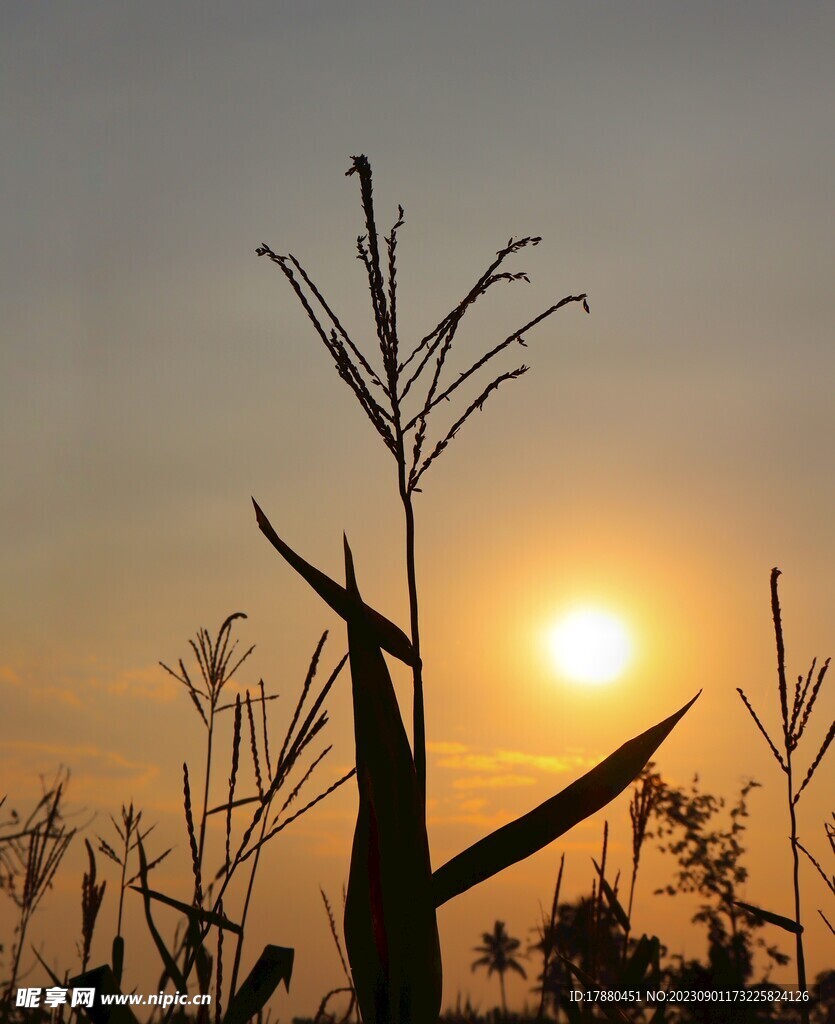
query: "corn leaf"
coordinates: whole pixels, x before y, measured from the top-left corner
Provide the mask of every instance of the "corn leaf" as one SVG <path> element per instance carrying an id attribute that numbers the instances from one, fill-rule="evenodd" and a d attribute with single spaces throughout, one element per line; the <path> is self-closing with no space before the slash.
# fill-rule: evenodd
<path id="1" fill-rule="evenodd" d="M 660 954 L 660 940 L 654 935 L 651 939 L 646 934 L 642 935 L 625 965 L 624 970 L 618 983 L 623 989 L 637 989 L 643 983 L 648 970 L 655 972 L 650 980 L 657 983 L 657 967 Z"/>
<path id="2" fill-rule="evenodd" d="M 593 858 L 594 865 L 598 873 L 600 884 L 607 902 L 617 922 L 625 933 L 630 931 L 630 921 L 617 896 L 607 880 L 601 873 L 600 867 Z"/>
<path id="3" fill-rule="evenodd" d="M 770 923 L 784 930 L 793 934 L 799 934 L 803 932 L 803 927 L 798 925 L 795 920 L 779 915 L 740 901 L 733 901 L 736 905 L 749 912 L 762 922 Z"/>
<path id="4" fill-rule="evenodd" d="M 141 835 L 137 834 L 137 844 L 140 866 L 140 878 L 143 886 L 139 890 L 143 896 L 146 923 L 162 960 L 165 971 L 172 981 L 177 991 L 186 991 L 186 983 L 173 956 L 167 948 L 153 920 L 149 890 L 147 885 L 148 873 L 148 866 Z"/>
<path id="5" fill-rule="evenodd" d="M 350 600 L 348 634 L 352 684 L 359 806 L 352 851 L 345 910 L 345 939 L 363 1024 L 437 1024 L 441 1001 L 441 965 L 438 932 L 431 885 L 431 871 L 423 800 L 407 736 L 378 638 L 357 589 L 350 549 L 345 543 L 347 593 Z"/>
<path id="6" fill-rule="evenodd" d="M 130 888 L 140 893 L 145 897 L 155 900 L 180 911 L 191 921 L 198 921 L 211 926 L 225 929 L 235 934 L 240 934 L 241 926 L 222 915 L 182 902 L 157 891 L 141 886 L 132 885 Z"/>
<path id="7" fill-rule="evenodd" d="M 458 855 L 433 873 L 433 893 L 436 907 L 509 866 L 531 855 L 607 804 L 635 779 L 660 744 L 697 699 L 698 694 L 678 712 L 624 744 L 588 773 L 559 793 L 521 817 L 491 833 Z"/>
<path id="8" fill-rule="evenodd" d="M 93 1006 L 84 1008 L 91 1024 L 137 1024 L 136 1018 L 126 1005 L 102 1005 L 101 995 L 114 995 L 121 994 L 110 967 L 106 964 L 68 980 L 65 986 L 70 989 L 91 988 L 95 990 Z"/>
<path id="9" fill-rule="evenodd" d="M 311 565 L 288 546 L 278 535 L 256 501 L 252 498 L 259 528 L 273 546 L 331 608 L 344 619 L 348 619 L 350 600 L 345 589 L 325 574 Z M 406 664 L 413 665 L 415 660 L 413 647 L 410 640 L 400 628 L 380 613 L 366 605 L 365 612 L 367 623 L 377 645 Z"/>
<path id="10" fill-rule="evenodd" d="M 288 991 L 292 974 L 294 958 L 294 949 L 267 944 L 252 970 L 234 996 L 223 1020 L 223 1024 L 244 1024 L 259 1015 L 279 984 L 283 981 Z"/>
<path id="11" fill-rule="evenodd" d="M 46 971 L 54 986 L 63 987 L 63 984 L 61 980 L 49 966 L 35 947 L 32 945 L 32 951 L 45 971 Z"/>

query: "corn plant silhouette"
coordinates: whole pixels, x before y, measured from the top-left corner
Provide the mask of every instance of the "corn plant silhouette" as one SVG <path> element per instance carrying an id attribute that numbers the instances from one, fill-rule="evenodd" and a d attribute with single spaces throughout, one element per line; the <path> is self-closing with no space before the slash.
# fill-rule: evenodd
<path id="1" fill-rule="evenodd" d="M 344 654 L 323 684 L 316 677 L 327 633 L 318 642 L 276 756 L 266 706 L 279 695 L 267 693 L 262 678 L 256 694 L 245 691 L 224 702 L 228 684 L 254 648 L 238 656 L 232 626 L 246 615 L 236 612 L 226 618 L 216 635 L 202 627 L 189 643 L 198 667 L 195 673 L 180 658 L 175 669 L 160 665 L 183 686 L 206 731 L 206 777 L 202 784 L 203 800 L 195 815 L 188 762 L 183 763 L 182 794 L 194 886 L 186 902 L 150 887 L 150 873 L 171 851 L 150 860 L 144 844 L 152 828 L 142 827 L 142 811 L 122 805 L 121 823 L 111 819 L 118 836 L 115 846 L 100 836 L 98 850 L 119 868 L 119 909 L 111 962 L 89 970 L 88 963 L 93 930 L 104 893 L 104 883 L 98 883 L 92 845 L 87 845 L 90 866 L 82 885 L 81 975 L 65 979 L 63 987 L 93 988 L 97 994 L 91 1018 L 97 1024 L 137 1024 L 129 1005 L 103 1004 L 103 997 L 121 994 L 126 949 L 122 931 L 124 894 L 129 889 L 141 894 L 147 928 L 163 966 L 159 990 L 171 983 L 177 992 L 185 993 L 193 970 L 201 996 L 211 995 L 215 1024 L 243 1024 L 259 1016 L 281 982 L 289 989 L 294 959 L 293 948 L 267 944 L 242 982 L 238 985 L 246 925 L 261 848 L 355 775 L 353 768 L 308 800 L 306 795 L 314 774 L 331 749 L 329 745 L 313 757 L 311 748 L 329 722 L 324 702 L 349 657 Z M 24 836 L 35 843 L 38 876 L 50 880 L 59 855 L 42 844 L 47 838 L 64 849 L 70 838 L 58 813 L 60 786 L 55 795 L 47 794 L 49 830 L 42 836 L 40 827 L 27 823 Z M 223 803 L 210 808 L 208 797 L 217 785 L 209 779 L 217 760 L 217 730 L 226 712 L 232 719 L 231 766 Z M 206 872 L 208 822 L 218 816 L 225 822 L 222 862 L 216 871 Z M 4 888 L 6 871 L 24 854 L 23 835 L 0 836 L 0 888 Z M 164 940 L 154 919 L 155 906 L 175 909 L 182 918 L 170 945 Z M 247 725 L 255 788 L 253 795 L 240 795 L 242 760 L 246 758 L 245 730 Z M 237 919 L 228 915 L 232 879 L 238 878 L 244 891 L 241 912 Z M 242 808 L 252 812 L 247 826 L 233 830 L 233 818 Z M 173 1000 L 161 1019 L 166 1024 L 179 1010 Z M 41 965 L 59 988 L 62 983 L 39 956 Z M 196 1018 L 198 1024 L 207 1022 L 205 1004 Z M 232 961 L 231 978 L 224 968 L 224 956 Z M 240 878 L 248 861 L 249 879 Z M 208 950 L 214 937 L 214 958 Z M 235 942 L 230 958 L 228 942 Z"/>
<path id="2" fill-rule="evenodd" d="M 409 350 L 402 345 L 397 310 L 397 234 L 404 222 L 403 207 L 384 244 L 386 271 L 374 212 L 371 168 L 366 156 L 354 156 L 347 175 L 358 175 L 366 233 L 357 239 L 357 252 L 367 274 L 379 356 L 370 356 L 354 341 L 297 257 L 278 254 L 264 242 L 256 251 L 279 267 L 299 300 L 332 361 L 394 459 L 405 527 L 406 579 L 410 610 L 410 635 L 362 600 L 346 539 L 344 587 L 301 557 L 281 538 L 253 498 L 259 528 L 288 563 L 348 623 L 359 805 L 353 845 L 345 912 L 346 948 L 364 1024 L 435 1024 L 440 1008 L 442 973 L 435 908 L 484 879 L 539 850 L 612 799 L 629 784 L 696 698 L 665 720 L 623 745 L 589 773 L 543 804 L 487 836 L 432 872 L 426 829 L 426 749 L 423 674 L 416 575 L 414 497 L 427 471 L 444 452 L 463 425 L 501 385 L 528 372 L 525 364 L 494 376 L 430 446 L 427 429 L 439 405 L 458 396 L 458 390 L 511 345 L 526 345 L 525 334 L 563 307 L 579 302 L 588 313 L 586 293 L 566 295 L 495 345 L 449 382 L 447 359 L 461 322 L 471 306 L 499 282 L 528 281 L 527 274 L 499 270 L 510 256 L 541 241 L 536 235 L 509 240 L 457 306 Z M 413 734 L 410 748 L 382 650 L 411 666 L 413 681 Z"/>
<path id="3" fill-rule="evenodd" d="M 11 899 L 17 911 L 16 940 L 13 947 L 11 971 L 0 1008 L 4 1013 L 11 1004 L 21 966 L 21 960 L 29 926 L 45 894 L 52 886 L 55 875 L 78 829 L 68 827 L 64 815 L 63 803 L 70 772 L 61 768 L 51 786 L 44 785 L 44 791 L 34 810 L 23 820 L 13 812 L 12 820 L 15 830 L 0 837 L 0 887 Z"/>
<path id="4" fill-rule="evenodd" d="M 835 897 L 835 872 L 830 878 L 817 859 L 798 841 L 798 846 L 815 868 L 831 894 Z M 824 830 L 833 854 L 835 856 L 835 812 L 832 812 L 832 823 L 824 822 Z M 830 931 L 835 937 L 835 928 L 825 915 L 822 910 L 818 910 L 819 914 Z"/>
<path id="5" fill-rule="evenodd" d="M 798 982 L 798 988 L 805 991 L 807 987 L 804 949 L 802 935 L 798 842 L 796 807 L 801 795 L 812 780 L 835 735 L 835 719 L 830 725 L 818 753 L 811 762 L 801 783 L 797 786 L 793 756 L 808 724 L 831 660 L 827 658 L 815 675 L 817 660 L 813 660 L 806 677 L 798 676 L 790 706 L 786 673 L 785 646 L 777 582 L 782 572 L 776 567 L 772 569 L 770 582 L 772 611 L 776 641 L 778 680 L 782 733 L 780 750 L 768 733 L 741 687 L 737 691 L 774 757 L 786 777 L 786 791 L 790 825 L 790 839 L 793 862 L 794 917 L 790 919 L 756 907 L 740 904 L 756 916 L 795 935 Z M 808 1008 L 802 1003 L 801 1012 L 804 1024 L 808 1021 Z"/>

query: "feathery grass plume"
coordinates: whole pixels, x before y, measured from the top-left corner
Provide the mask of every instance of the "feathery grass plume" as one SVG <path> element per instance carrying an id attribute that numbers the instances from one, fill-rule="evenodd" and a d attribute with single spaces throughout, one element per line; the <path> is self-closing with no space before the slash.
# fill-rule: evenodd
<path id="1" fill-rule="evenodd" d="M 204 947 L 212 927 L 231 931 L 237 939 L 226 998 L 228 1021 L 234 1005 L 234 1014 L 241 1014 L 251 1001 L 249 996 L 237 998 L 244 989 L 237 986 L 248 915 L 261 848 L 280 831 L 309 810 L 353 776 L 353 769 L 267 833 L 272 804 L 288 786 L 291 793 L 284 802 L 282 810 L 297 796 L 329 751 L 330 746 L 317 755 L 306 769 L 302 768 L 308 749 L 328 723 L 323 704 L 347 660 L 347 655 L 340 660 L 325 682 L 314 693 L 313 684 L 326 635 L 317 644 L 274 767 L 271 763 L 266 703 L 276 698 L 266 693 L 263 680 L 259 680 L 259 696 L 254 697 L 247 691 L 244 701 L 237 694 L 234 702 L 226 705 L 216 704 L 215 712 L 234 709 L 231 765 L 227 796 L 225 802 L 207 810 L 207 817 L 223 813 L 225 822 L 223 862 L 213 878 L 218 887 L 216 893 L 210 886 L 202 908 L 188 906 L 147 888 L 145 884 L 139 889 L 146 898 L 146 917 L 151 899 L 175 906 L 187 917 L 193 939 L 187 935 L 183 947 L 184 967 L 172 975 L 167 962 L 173 958 L 161 954 L 169 977 L 178 978 L 185 984 L 200 958 L 205 956 Z M 250 724 L 250 742 L 256 779 L 256 795 L 236 798 L 240 763 L 244 702 Z M 239 923 L 230 922 L 219 910 L 237 869 L 253 857 Z M 289 980 L 288 951 L 281 947 L 267 947 L 264 970 L 278 979 Z M 232 812 L 250 805 L 254 808 L 251 819 L 239 839 L 233 842 Z M 263 752 L 259 750 L 252 703 L 260 703 L 262 708 Z M 198 866 L 196 828 L 186 813 L 194 873 Z M 256 986 L 262 983 L 251 976 L 246 982 Z M 215 644 L 221 652 L 217 659 L 222 663 L 223 648 Z M 166 1019 L 170 1021 L 173 1011 L 171 1007 Z"/>
<path id="2" fill-rule="evenodd" d="M 90 951 L 96 921 L 103 899 L 106 886 L 106 880 L 97 885 L 96 881 L 97 877 L 96 862 L 92 844 L 85 838 L 85 844 L 88 856 L 89 866 L 83 877 L 82 886 L 82 944 L 80 950 L 82 966 L 82 973 L 86 972 L 89 961 Z"/>
<path id="3" fill-rule="evenodd" d="M 238 612 L 230 615 L 225 619 L 214 639 L 205 627 L 198 630 L 195 640 L 189 640 L 203 683 L 202 687 L 192 680 L 182 659 L 178 660 L 179 673 L 160 661 L 161 667 L 185 687 L 207 731 L 206 756 L 203 801 L 196 858 L 196 871 L 201 871 L 203 861 L 216 713 L 229 709 L 232 705 L 219 706 L 219 702 L 222 691 L 234 674 L 254 651 L 254 645 L 250 646 L 242 656 L 233 662 L 238 640 L 232 641 L 232 630 L 235 620 L 248 618 L 244 612 Z"/>
<path id="4" fill-rule="evenodd" d="M 263 787 L 255 723 L 250 694 L 247 689 L 246 696 L 246 701 L 247 715 L 250 733 L 250 749 L 256 781 L 256 785 L 259 797 L 263 797 Z"/>
<path id="5" fill-rule="evenodd" d="M 241 728 L 242 716 L 240 696 L 236 694 L 234 721 L 231 770 L 229 780 L 229 793 L 226 818 L 225 841 L 225 865 L 227 873 L 231 863 L 230 849 L 232 826 L 232 813 L 238 770 L 241 739 Z M 259 797 L 261 794 L 261 787 L 259 778 Z"/>
<path id="6" fill-rule="evenodd" d="M 624 958 L 627 956 L 630 936 L 634 896 L 642 849 L 647 836 L 647 829 L 649 821 L 660 795 L 661 780 L 659 775 L 653 771 L 654 763 L 650 761 L 640 775 L 633 790 L 629 811 L 632 834 L 632 869 L 628 902 L 626 913 L 627 919 L 624 942 Z"/>
<path id="7" fill-rule="evenodd" d="M 541 950 L 543 959 L 542 973 L 540 979 L 540 998 L 537 1015 L 537 1019 L 543 1019 L 545 1012 L 546 988 L 546 982 L 551 964 L 551 960 L 554 950 L 559 899 L 565 863 L 565 852 L 561 856 L 551 907 L 550 915 L 546 918 L 543 913 L 540 929 L 540 941 L 538 945 Z"/>
<path id="8" fill-rule="evenodd" d="M 347 984 L 330 990 L 322 998 L 313 1019 L 314 1024 L 347 1024 L 356 1006 L 356 995 L 353 985 L 349 968 L 343 951 L 331 905 L 325 892 L 320 887 L 320 892 L 328 920 L 329 928 Z M 342 995 L 349 995 L 347 1006 L 340 1017 L 328 1013 L 327 1008 L 331 1000 Z"/>
<path id="9" fill-rule="evenodd" d="M 453 380 L 445 372 L 449 353 L 459 326 L 469 308 L 497 282 L 529 281 L 525 272 L 510 273 L 499 269 L 506 259 L 542 240 L 537 236 L 510 239 L 458 304 L 405 355 L 401 343 L 397 313 L 397 233 L 405 222 L 402 205 L 389 235 L 385 237 L 386 273 L 374 207 L 371 165 L 365 155 L 354 156 L 347 174 L 358 176 L 366 232 L 357 238 L 357 254 L 366 271 L 379 352 L 365 354 L 349 334 L 309 274 L 293 254 L 279 255 L 263 242 L 256 254 L 267 257 L 281 270 L 299 300 L 342 380 L 347 384 L 396 463 L 399 494 L 403 508 L 406 539 L 407 583 L 409 593 L 414 700 L 413 750 L 418 779 L 425 797 L 425 736 L 422 670 L 420 656 L 419 615 L 415 563 L 415 530 L 413 497 L 424 474 L 444 451 L 466 421 L 504 383 L 522 376 L 529 368 L 523 365 L 495 376 L 466 407 L 449 428 L 442 429 L 427 455 L 428 429 L 433 411 L 505 350 L 516 344 L 525 346 L 525 334 L 567 304 L 578 302 L 589 312 L 585 293 L 563 297 L 482 355 Z"/>
<path id="10" fill-rule="evenodd" d="M 132 800 L 128 808 L 123 804 L 121 808 L 121 826 L 112 815 L 110 819 L 120 840 L 120 853 L 100 835 L 97 837 L 99 850 L 120 868 L 120 885 L 116 935 L 113 940 L 112 959 L 112 970 L 116 986 L 120 985 L 123 971 L 125 943 L 122 933 L 123 925 L 124 897 L 126 889 L 140 877 L 139 864 L 134 874 L 129 875 L 128 866 L 131 855 L 137 851 L 139 842 L 145 840 L 154 828 L 154 824 L 142 831 L 140 827 L 142 818 L 142 811 L 134 808 Z M 149 873 L 170 854 L 172 848 L 169 848 L 146 865 Z"/>
<path id="11" fill-rule="evenodd" d="M 315 735 L 316 716 L 346 661 L 345 657 L 340 661 L 322 688 L 303 722 L 299 726 L 299 719 L 315 678 L 322 652 L 328 635 L 326 630 L 318 642 L 313 654 L 273 772 L 270 765 L 266 728 L 264 733 L 265 761 L 270 779 L 269 789 L 264 793 L 260 779 L 258 785 L 259 810 L 263 808 L 265 812 L 260 816 L 261 826 L 259 838 L 254 847 L 249 850 L 254 856 L 247 885 L 242 914 L 242 927 L 245 925 L 251 901 L 262 846 L 280 830 L 275 828 L 267 836 L 268 816 L 272 802 L 309 742 Z M 327 747 L 313 762 L 293 789 L 282 808 L 282 812 L 308 781 L 315 770 L 331 748 Z M 241 962 L 244 935 L 243 930 L 235 952 L 229 992 L 234 994 Z M 238 855 L 237 863 L 242 863 L 249 855 L 244 851 L 250 836 L 246 836 Z M 252 739 L 254 752 L 256 748 L 253 722 Z M 311 808 L 312 803 L 304 807 L 300 814 Z M 324 725 L 324 718 L 318 720 Z M 257 751 L 254 755 L 257 764 Z"/>
<path id="12" fill-rule="evenodd" d="M 193 902 L 196 907 L 202 907 L 203 900 L 201 865 L 198 850 L 198 844 L 196 839 L 192 808 L 188 768 L 187 763 L 183 762 L 183 782 L 184 810 L 191 855 L 194 880 L 194 893 Z"/>
<path id="13" fill-rule="evenodd" d="M 771 572 L 770 583 L 772 616 L 774 623 L 777 657 L 778 693 L 780 705 L 782 735 L 779 749 L 760 719 L 742 688 L 737 688 L 740 698 L 766 741 L 773 756 L 786 776 L 787 798 L 790 826 L 790 840 L 793 863 L 792 875 L 794 898 L 794 914 L 792 931 L 795 935 L 798 982 L 798 989 L 806 990 L 806 974 L 801 917 L 801 903 L 796 806 L 802 794 L 814 776 L 835 736 L 835 718 L 831 723 L 816 755 L 812 760 L 801 783 L 797 785 L 793 756 L 806 729 L 831 662 L 827 658 L 815 675 L 817 660 L 813 660 L 806 677 L 798 676 L 790 702 L 787 680 L 785 646 L 777 580 L 782 573 L 776 566 Z M 808 1024 L 808 1009 L 804 1003 L 800 1009 L 803 1023 Z M 759 911 L 762 915 L 770 914 L 769 921 L 780 915 Z"/>
<path id="14" fill-rule="evenodd" d="M 11 899 L 17 909 L 16 938 L 13 946 L 11 971 L 3 1001 L 10 1006 L 20 970 L 22 954 L 29 925 L 45 894 L 51 887 L 56 873 L 77 830 L 68 826 L 64 820 L 63 802 L 70 775 L 68 770 L 62 768 L 48 787 L 42 780 L 43 793 L 35 808 L 24 820 L 13 814 L 13 827 L 17 830 L 2 837 L 0 867 L 0 887 Z"/>

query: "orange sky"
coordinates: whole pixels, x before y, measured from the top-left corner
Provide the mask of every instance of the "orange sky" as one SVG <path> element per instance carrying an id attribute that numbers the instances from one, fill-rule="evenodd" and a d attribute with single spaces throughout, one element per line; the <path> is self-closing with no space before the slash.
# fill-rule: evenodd
<path id="1" fill-rule="evenodd" d="M 429 753 L 430 839 L 435 864 L 569 783 L 581 770 L 704 691 L 656 758 L 664 775 L 683 784 L 697 771 L 706 789 L 732 798 L 747 776 L 765 784 L 751 799 L 748 899 L 789 914 L 783 780 L 734 691 L 741 684 L 771 727 L 778 717 L 768 572 L 780 564 L 790 673 L 833 651 L 833 311 L 831 10 L 814 4 L 730 12 L 722 4 L 673 8 L 483 3 L 393 11 L 378 4 L 279 6 L 255 2 L 241 15 L 219 5 L 23 6 L 3 10 L 4 137 L 11 139 L 4 188 L 4 337 L 0 359 L 2 586 L 0 593 L 1 788 L 20 809 L 61 763 L 72 767 L 71 804 L 92 835 L 131 797 L 159 824 L 157 845 L 178 844 L 156 883 L 183 892 L 189 867 L 180 806 L 182 760 L 199 770 L 202 732 L 187 698 L 156 664 L 186 655 L 188 637 L 239 609 L 250 614 L 239 635 L 258 648 L 235 682 L 282 692 L 274 713 L 283 726 L 319 633 L 328 627 L 327 667 L 344 651 L 344 629 L 258 534 L 249 498 L 254 494 L 283 537 L 320 568 L 341 579 L 341 531 L 348 532 L 364 597 L 405 627 L 408 619 L 394 465 L 336 376 L 279 271 L 253 254 L 261 240 L 301 258 L 356 335 L 373 347 L 367 290 L 353 244 L 362 227 L 356 180 L 343 178 L 352 152 L 370 155 L 380 225 L 407 209 L 398 247 L 401 332 L 417 340 L 461 298 L 510 235 L 542 234 L 544 243 L 513 260 L 532 280 L 485 296 L 461 328 L 457 369 L 564 294 L 589 292 L 592 316 L 571 305 L 530 333 L 523 357 L 533 371 L 492 399 L 428 474 L 416 504 Z M 280 1015 L 309 1012 L 340 977 L 317 887 L 337 901 L 348 865 L 355 796 L 349 786 L 276 841 L 264 863 L 251 940 L 297 946 L 296 976 Z M 447 1004 L 462 990 L 493 1006 L 495 982 L 470 973 L 471 949 L 497 917 L 526 941 L 566 849 L 569 895 L 588 888 L 603 815 L 441 911 Z M 606 688 L 582 689 L 559 678 L 540 650 L 539 631 L 568 604 L 600 601 L 633 624 L 638 651 L 626 675 Z M 658 930 L 672 951 L 700 952 L 696 932 L 650 891 L 670 866 L 657 860 L 639 890 L 637 927 Z M 62 914 L 72 949 L 84 851 L 77 843 L 38 924 L 46 953 L 60 960 L 53 923 Z M 324 784 L 353 763 L 348 676 L 333 694 Z M 831 758 L 801 802 L 800 837 L 825 857 L 823 822 L 832 810 Z M 804 866 L 810 973 L 833 964 L 835 947 L 815 913 L 828 894 Z M 626 872 L 630 845 L 625 797 L 609 808 L 613 862 Z M 825 693 L 800 762 L 815 753 L 834 705 Z M 97 952 L 106 957 L 116 908 L 110 881 Z M 8 942 L 9 904 L 0 904 L 0 933 Z M 521 1003 L 525 983 L 509 980 L 510 1001 Z"/>

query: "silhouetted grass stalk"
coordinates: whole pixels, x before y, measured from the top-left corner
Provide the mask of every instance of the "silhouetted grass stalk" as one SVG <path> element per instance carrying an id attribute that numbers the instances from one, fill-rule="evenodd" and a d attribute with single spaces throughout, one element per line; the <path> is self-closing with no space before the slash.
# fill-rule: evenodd
<path id="1" fill-rule="evenodd" d="M 242 916 L 238 926 L 234 964 L 227 997 L 230 1006 L 236 994 L 245 929 L 261 849 L 271 839 L 353 776 L 353 769 L 299 809 L 279 822 L 279 818 L 297 796 L 316 767 L 331 748 L 327 747 L 314 761 L 291 791 L 278 814 L 271 822 L 269 816 L 273 801 L 288 780 L 303 753 L 327 723 L 327 714 L 320 709 L 348 657 L 343 657 L 323 685 L 306 715 L 300 723 L 302 709 L 314 678 L 318 661 L 327 633 L 325 633 L 318 643 L 268 787 L 256 797 L 235 801 L 232 779 L 237 773 L 235 749 L 240 746 L 240 702 L 218 707 L 217 712 L 236 707 L 233 746 L 233 773 L 230 777 L 230 797 L 227 802 L 208 811 L 206 816 L 224 811 L 227 816 L 226 842 L 230 845 L 231 825 L 229 814 L 232 807 L 255 802 L 256 808 L 233 857 L 228 844 L 223 866 L 215 878 L 221 882 L 209 913 L 218 916 L 228 887 L 237 869 L 250 858 L 254 858 L 248 879 Z M 189 951 L 182 972 L 183 980 L 188 979 L 213 925 L 208 919 L 201 926 L 197 940 Z M 271 699 L 264 696 L 262 683 L 262 700 Z M 252 842 L 258 829 L 258 837 Z"/>
<path id="2" fill-rule="evenodd" d="M 244 933 L 257 871 L 268 822 L 267 813 L 262 820 L 258 843 L 249 874 L 241 917 L 241 933 L 238 938 L 230 984 L 230 996 L 235 994 L 241 961 Z M 297 725 L 303 705 L 314 679 L 323 647 L 328 634 L 326 630 L 319 641 L 313 655 L 287 732 L 278 758 L 276 772 L 282 763 L 293 731 Z M 251 728 L 251 747 L 260 799 L 264 800 L 263 785 L 260 776 L 260 770 L 250 698 L 247 693 L 247 698 Z M 265 751 L 265 766 L 272 789 L 273 774 L 269 762 L 269 751 L 266 738 L 266 729 L 264 733 Z M 327 692 L 344 664 L 344 658 L 331 677 L 327 685 Z M 309 773 L 304 776 L 299 788 L 309 776 Z M 230 793 L 230 814 L 232 798 Z M 263 697 L 263 681 L 261 684 Z"/>
<path id="3" fill-rule="evenodd" d="M 76 832 L 75 828 L 69 829 L 63 819 L 62 802 L 69 773 L 60 772 L 52 787 L 46 790 L 33 811 L 23 823 L 19 832 L 3 837 L 2 877 L 3 887 L 11 897 L 18 910 L 17 937 L 13 952 L 11 972 L 7 985 L 6 1001 L 10 1007 L 20 969 L 21 959 L 29 924 L 43 897 L 51 886 L 56 872 Z M 20 880 L 23 886 L 18 889 Z"/>
<path id="4" fill-rule="evenodd" d="M 829 891 L 835 896 L 835 874 L 828 876 L 817 859 L 798 841 L 797 845 L 810 861 L 820 875 Z M 832 851 L 835 856 L 835 812 L 833 812 L 832 817 L 834 823 L 824 822 L 824 829 Z M 835 935 L 835 928 L 824 914 L 822 910 L 817 911 L 832 934 Z"/>
<path id="5" fill-rule="evenodd" d="M 371 166 L 366 156 L 354 156 L 348 175 L 358 174 L 366 233 L 357 239 L 358 257 L 366 268 L 375 327 L 380 351 L 379 368 L 375 368 L 351 338 L 305 269 L 293 255 L 280 256 L 264 243 L 256 251 L 278 265 L 288 280 L 336 366 L 339 376 L 347 383 L 397 463 L 398 490 L 404 517 L 406 580 L 409 600 L 413 687 L 413 757 L 418 781 L 425 801 L 426 773 L 425 722 L 418 591 L 415 558 L 416 538 L 413 496 L 424 473 L 443 451 L 473 412 L 481 409 L 488 396 L 504 382 L 521 376 L 529 368 L 523 365 L 494 379 L 445 433 L 427 456 L 423 451 L 430 412 L 498 354 L 514 343 L 525 345 L 524 334 L 565 305 L 580 301 L 588 312 L 586 294 L 566 296 L 490 350 L 447 386 L 441 385 L 441 374 L 458 327 L 467 309 L 494 284 L 500 281 L 528 281 L 525 273 L 496 272 L 507 257 L 530 245 L 537 245 L 542 239 L 532 236 L 509 242 L 458 305 L 402 360 L 397 321 L 396 247 L 398 230 L 404 223 L 403 207 L 398 207 L 398 218 L 385 240 L 387 259 L 387 289 L 374 210 Z M 404 403 L 413 386 L 431 378 L 412 415 L 406 412 Z M 384 397 L 378 403 L 371 390 L 379 389 Z"/>
<path id="6" fill-rule="evenodd" d="M 628 903 L 626 910 L 628 922 L 625 930 L 623 956 L 625 962 L 628 955 L 629 941 L 632 929 L 632 919 L 634 896 L 642 849 L 646 838 L 648 822 L 659 797 L 659 777 L 652 772 L 652 762 L 641 775 L 638 783 L 633 791 L 629 809 L 632 834 L 632 867 Z"/>
<path id="7" fill-rule="evenodd" d="M 798 988 L 803 991 L 807 990 L 806 969 L 802 933 L 797 820 L 796 807 L 802 793 L 813 777 L 835 735 L 835 719 L 831 724 L 820 748 L 799 787 L 795 788 L 795 780 L 793 756 L 809 720 L 830 662 L 828 658 L 822 665 L 813 684 L 816 660 L 814 659 L 805 680 L 800 675 L 795 685 L 791 709 L 789 705 L 785 661 L 785 648 L 778 588 L 779 568 L 772 569 L 770 583 L 772 613 L 775 631 L 782 732 L 782 754 L 769 735 L 742 689 L 736 689 L 786 777 L 786 788 L 790 825 L 790 840 L 792 855 L 792 876 L 794 903 L 794 927 L 798 981 Z M 800 1003 L 803 1024 L 807 1024 L 809 1018 L 807 1004 Z"/>
<path id="8" fill-rule="evenodd" d="M 536 1019 L 544 1019 L 546 990 L 548 971 L 555 943 L 559 904 L 559 899 L 565 863 L 565 852 L 561 856 L 549 918 L 543 919 L 542 936 L 542 949 L 543 957 L 542 980 L 539 1005 Z"/>
<path id="9" fill-rule="evenodd" d="M 498 271 L 505 258 L 541 240 L 533 236 L 510 240 L 458 305 L 403 358 L 398 337 L 396 309 L 396 237 L 403 220 L 403 207 L 386 241 L 388 261 L 386 290 L 372 199 L 371 169 L 366 156 L 356 156 L 347 174 L 358 174 L 367 234 L 357 239 L 357 253 L 366 270 L 380 354 L 375 368 L 353 341 L 296 257 L 276 255 L 265 243 L 256 251 L 276 264 L 287 279 L 335 365 L 396 462 L 399 494 L 403 510 L 411 637 L 361 599 L 350 548 L 345 540 L 345 587 L 309 563 L 282 540 L 255 501 L 257 525 L 283 558 L 347 624 L 351 667 L 358 803 L 345 910 L 346 947 L 360 1010 L 365 1024 L 436 1024 L 441 1002 L 441 965 L 436 913 L 439 906 L 494 874 L 536 852 L 614 798 L 640 773 L 651 755 L 696 699 L 626 743 L 563 791 L 476 842 L 433 872 L 426 828 L 426 753 L 419 609 L 415 562 L 415 514 L 413 498 L 423 477 L 467 421 L 504 382 L 520 377 L 529 369 L 525 364 L 496 376 L 427 450 L 427 425 L 435 408 L 508 347 L 526 344 L 524 334 L 569 303 L 580 302 L 588 313 L 586 294 L 566 296 L 498 343 L 448 384 L 441 379 L 457 329 L 468 308 L 497 282 L 527 280 L 526 274 Z M 413 678 L 413 731 L 410 745 L 382 651 L 410 666 Z"/>

